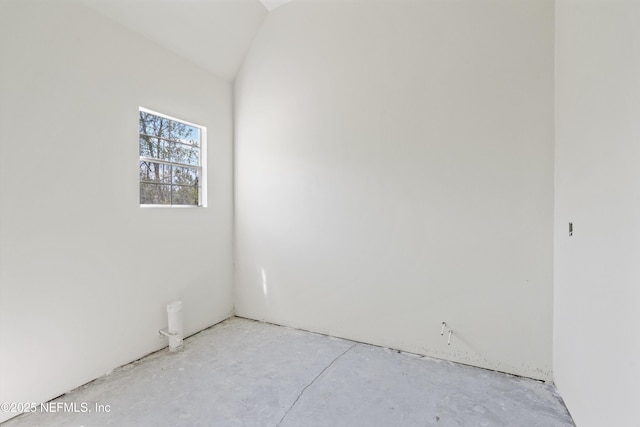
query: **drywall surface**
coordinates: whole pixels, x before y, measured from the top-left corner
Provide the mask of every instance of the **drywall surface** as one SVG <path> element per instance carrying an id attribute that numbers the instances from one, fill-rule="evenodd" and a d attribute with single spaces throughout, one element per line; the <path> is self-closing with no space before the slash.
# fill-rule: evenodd
<path id="1" fill-rule="evenodd" d="M 222 77 L 232 80 L 235 76 L 256 32 L 267 13 L 264 5 L 258 0 L 155 1 L 78 0 L 99 11 L 122 25 Z"/>
<path id="2" fill-rule="evenodd" d="M 292 2 L 268 15 L 235 81 L 236 191 L 236 312 L 240 315 L 540 379 L 551 379 L 553 247 L 553 53 L 554 7 L 551 1 L 472 1 L 446 2 Z M 450 347 L 440 333 L 443 320 L 454 330 Z"/>
<path id="3" fill-rule="evenodd" d="M 156 331 L 166 326 L 166 303 L 178 299 L 184 301 L 184 333 L 191 334 L 230 316 L 233 307 L 231 232 L 232 150 L 231 85 L 82 6 L 64 2 L 1 1 L 0 6 L 0 149 L 0 402 L 39 402 L 49 400 L 110 370 L 167 345 L 166 339 L 159 339 Z M 207 126 L 209 139 L 208 209 L 140 209 L 138 197 L 138 106 L 144 107 Z M 0 421 L 14 414 L 0 413 Z"/>
<path id="4" fill-rule="evenodd" d="M 556 2 L 556 207 L 554 359 L 555 380 L 563 397 L 577 424 L 581 427 L 613 425 L 638 426 L 637 405 L 640 399 L 640 248 L 640 102 L 640 3 L 623 1 L 561 1 Z M 573 237 L 568 236 L 568 222 L 574 223 Z"/>

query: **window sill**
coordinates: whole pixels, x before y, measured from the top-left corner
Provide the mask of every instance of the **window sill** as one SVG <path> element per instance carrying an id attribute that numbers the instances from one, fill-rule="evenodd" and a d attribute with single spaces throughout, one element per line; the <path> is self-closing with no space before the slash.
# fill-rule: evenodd
<path id="1" fill-rule="evenodd" d="M 159 205 L 151 204 L 142 204 L 141 203 L 140 208 L 170 208 L 185 209 L 189 209 L 206 208 L 206 206 L 190 205 L 163 205 L 157 204 Z"/>

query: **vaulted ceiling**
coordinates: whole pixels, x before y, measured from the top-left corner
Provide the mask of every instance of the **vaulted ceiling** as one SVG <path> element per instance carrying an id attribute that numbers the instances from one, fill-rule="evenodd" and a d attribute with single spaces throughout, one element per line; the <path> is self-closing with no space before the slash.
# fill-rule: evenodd
<path id="1" fill-rule="evenodd" d="M 219 76 L 230 80 L 234 78 L 253 39 L 267 13 L 290 0 L 94 0 L 79 0 L 83 3 L 111 19 Z"/>

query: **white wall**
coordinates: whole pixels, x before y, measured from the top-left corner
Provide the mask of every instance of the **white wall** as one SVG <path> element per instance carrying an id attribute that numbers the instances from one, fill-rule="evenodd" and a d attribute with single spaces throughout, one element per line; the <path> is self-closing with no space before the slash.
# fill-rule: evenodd
<path id="1" fill-rule="evenodd" d="M 579 427 L 638 425 L 637 405 L 640 400 L 640 184 L 640 5 L 636 2 L 558 0 L 556 5 L 556 214 L 554 358 L 555 382 Z M 569 238 L 567 231 L 570 220 L 574 223 L 574 236 Z"/>
<path id="2" fill-rule="evenodd" d="M 541 379 L 551 379 L 553 287 L 553 59 L 554 7 L 552 1 L 489 1 L 465 0 L 453 2 L 291 2 L 268 15 L 236 80 L 236 313 L 241 315 Z M 451 347 L 440 335 L 440 323 L 447 320 L 455 332 Z"/>
<path id="3" fill-rule="evenodd" d="M 0 3 L 0 256 L 0 402 L 43 402 L 166 345 L 166 340 L 157 339 L 157 330 L 166 326 L 165 303 L 179 298 L 184 302 L 185 333 L 191 334 L 229 316 L 233 311 L 231 234 L 232 202 L 232 139 L 231 84 L 185 62 L 178 57 L 82 7 L 62 2 L 4 1 Z M 207 126 L 209 134 L 209 207 L 205 209 L 140 209 L 138 199 L 138 105 Z M 0 422 L 13 414 L 0 413 Z"/>

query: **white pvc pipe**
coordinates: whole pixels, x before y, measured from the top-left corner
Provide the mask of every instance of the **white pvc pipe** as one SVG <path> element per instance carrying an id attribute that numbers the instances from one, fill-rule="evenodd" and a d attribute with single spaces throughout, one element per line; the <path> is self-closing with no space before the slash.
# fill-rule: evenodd
<path id="1" fill-rule="evenodd" d="M 182 301 L 174 301 L 167 304 L 168 324 L 167 331 L 169 335 L 169 347 L 170 351 L 180 351 L 183 347 L 183 335 L 182 308 Z"/>

